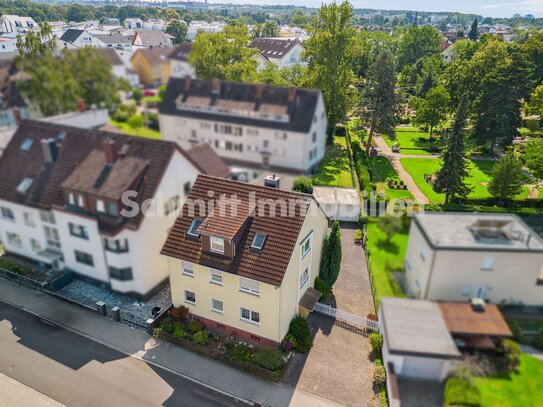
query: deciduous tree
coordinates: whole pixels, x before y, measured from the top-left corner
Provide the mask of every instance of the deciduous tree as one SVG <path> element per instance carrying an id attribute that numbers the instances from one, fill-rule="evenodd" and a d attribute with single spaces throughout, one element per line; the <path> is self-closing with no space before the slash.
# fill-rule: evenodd
<path id="1" fill-rule="evenodd" d="M 492 171 L 492 178 L 488 186 L 489 193 L 494 197 L 498 198 L 501 200 L 511 199 L 521 192 L 524 182 L 524 175 L 522 171 L 522 164 L 512 151 L 510 151 L 499 160 L 495 164 Z"/>
<path id="2" fill-rule="evenodd" d="M 429 91 L 424 98 L 418 100 L 416 104 L 416 115 L 414 121 L 416 125 L 428 127 L 430 131 L 429 136 L 431 140 L 433 136 L 433 130 L 447 119 L 447 114 L 450 101 L 450 98 L 447 91 L 444 86 L 439 85 Z"/>
<path id="3" fill-rule="evenodd" d="M 165 32 L 173 36 L 174 38 L 173 42 L 176 44 L 179 44 L 187 40 L 187 32 L 188 28 L 186 23 L 178 19 L 172 19 L 167 26 Z"/>

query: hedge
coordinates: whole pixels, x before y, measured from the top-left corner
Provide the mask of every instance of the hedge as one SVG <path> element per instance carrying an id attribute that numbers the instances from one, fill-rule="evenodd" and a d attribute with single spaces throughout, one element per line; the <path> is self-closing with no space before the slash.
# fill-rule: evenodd
<path id="1" fill-rule="evenodd" d="M 446 383 L 444 397 L 444 407 L 454 406 L 473 407 L 477 407 L 481 406 L 481 398 L 479 390 L 471 383 L 465 380 L 457 378 L 449 378 Z"/>

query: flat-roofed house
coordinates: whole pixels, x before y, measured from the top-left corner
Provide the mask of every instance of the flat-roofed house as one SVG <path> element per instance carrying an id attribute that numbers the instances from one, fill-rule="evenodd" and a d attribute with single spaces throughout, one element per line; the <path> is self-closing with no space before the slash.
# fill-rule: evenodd
<path id="1" fill-rule="evenodd" d="M 170 78 L 159 110 L 161 132 L 164 138 L 176 142 L 185 149 L 198 144 L 209 143 L 221 157 L 231 164 L 276 168 L 299 172 L 308 172 L 324 158 L 327 122 L 324 104 L 321 91 L 312 89 L 275 87 L 258 84 L 250 84 L 186 78 Z"/>
<path id="2" fill-rule="evenodd" d="M 508 214 L 458 213 L 434 213 L 428 212 L 415 215 L 411 224 L 405 262 L 405 291 L 411 296 L 421 299 L 448 301 L 465 301 L 476 296 L 493 303 L 516 304 L 539 306 L 543 305 L 543 240 L 528 225 L 515 215 Z"/>
<path id="3" fill-rule="evenodd" d="M 162 253 L 169 258 L 172 301 L 175 306 L 187 306 L 192 316 L 203 322 L 206 328 L 221 334 L 234 335 L 245 341 L 267 346 L 277 347 L 287 333 L 290 320 L 300 312 L 300 306 L 311 311 L 320 295 L 312 297 L 314 281 L 319 272 L 322 243 L 327 232 L 328 220 L 312 196 L 308 195 L 201 175 L 197 179 L 188 198 L 165 243 Z M 308 304 L 307 297 L 313 298 L 313 304 Z"/>

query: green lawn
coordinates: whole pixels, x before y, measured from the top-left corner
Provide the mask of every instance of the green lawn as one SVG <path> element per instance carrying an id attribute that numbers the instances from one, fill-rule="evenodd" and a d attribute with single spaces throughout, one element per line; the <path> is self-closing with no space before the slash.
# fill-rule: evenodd
<path id="1" fill-rule="evenodd" d="M 435 174 L 441 167 L 442 163 L 440 159 L 410 158 L 402 158 L 401 162 L 405 169 L 412 177 L 421 190 L 433 204 L 440 204 L 444 202 L 444 194 L 440 194 L 434 191 L 430 185 L 424 180 L 424 174 Z M 468 198 L 475 199 L 482 199 L 490 197 L 487 186 L 491 179 L 491 173 L 494 162 L 487 160 L 472 160 L 470 163 L 470 176 L 466 183 L 473 189 Z M 522 191 L 515 199 L 526 199 L 529 195 L 529 189 L 525 186 Z"/>
<path id="2" fill-rule="evenodd" d="M 396 127 L 396 139 L 393 140 L 385 136 L 384 139 L 388 146 L 390 147 L 397 142 L 401 145 L 401 154 L 420 155 L 427 155 L 436 154 L 428 151 L 432 146 L 439 146 L 441 141 L 439 137 L 434 136 L 432 143 L 429 138 L 429 133 L 421 131 L 413 127 Z"/>
<path id="3" fill-rule="evenodd" d="M 521 358 L 520 372 L 509 376 L 488 378 L 475 378 L 475 384 L 479 388 L 481 395 L 482 407 L 543 407 L 543 361 L 534 358 L 522 353 Z"/>
<path id="4" fill-rule="evenodd" d="M 377 192 L 382 192 L 391 199 L 413 199 L 413 195 L 408 190 L 390 189 L 385 181 L 390 178 L 395 180 L 399 180 L 399 176 L 389 160 L 383 156 L 372 156 L 368 158 L 369 166 L 372 176 L 372 182 L 376 183 Z"/>
<path id="5" fill-rule="evenodd" d="M 350 165 L 346 143 L 346 139 L 343 137 L 335 137 L 334 145 L 327 147 L 325 156 L 317 171 L 312 178 L 314 185 L 323 186 L 332 186 L 349 188 L 353 188 L 353 183 Z"/>
<path id="6" fill-rule="evenodd" d="M 131 127 L 126 123 L 118 122 L 110 118 L 110 124 L 120 129 L 124 134 L 146 138 L 155 139 L 160 139 L 161 137 L 160 132 L 146 127 L 143 127 L 139 129 L 135 129 Z"/>
<path id="7" fill-rule="evenodd" d="M 380 298 L 384 296 L 404 296 L 400 288 L 396 285 L 392 273 L 397 270 L 403 270 L 403 266 L 407 244 L 408 236 L 407 232 L 398 234 L 393 237 L 390 242 L 386 242 L 386 234 L 380 229 L 376 219 L 371 219 L 367 226 L 367 233 L 368 237 L 367 246 L 367 250 L 370 254 L 370 264 L 375 294 L 375 304 L 380 304 Z"/>

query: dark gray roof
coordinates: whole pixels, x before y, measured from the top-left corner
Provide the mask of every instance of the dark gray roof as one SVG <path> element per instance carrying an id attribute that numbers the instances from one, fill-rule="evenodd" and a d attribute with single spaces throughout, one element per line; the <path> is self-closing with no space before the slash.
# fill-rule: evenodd
<path id="1" fill-rule="evenodd" d="M 276 58 L 280 59 L 290 51 L 295 45 L 300 43 L 295 39 L 288 39 L 266 38 L 257 38 L 252 41 L 249 47 L 254 48 L 258 48 L 261 54 L 267 58 Z"/>
<path id="2" fill-rule="evenodd" d="M 137 32 L 140 37 L 144 46 L 147 47 L 167 47 L 171 46 L 171 39 L 174 37 L 164 32 L 157 30 L 143 30 Z"/>
<path id="3" fill-rule="evenodd" d="M 188 42 L 185 42 L 178 45 L 169 56 L 170 59 L 181 61 L 187 61 L 189 55 L 192 51 L 192 43 Z"/>
<path id="4" fill-rule="evenodd" d="M 64 32 L 64 34 L 58 39 L 61 41 L 72 43 L 78 39 L 79 37 L 84 31 L 85 30 L 73 29 L 69 29 Z"/>
<path id="5" fill-rule="evenodd" d="M 293 89 L 263 85 L 229 82 L 219 82 L 220 89 L 218 97 L 212 93 L 212 80 L 191 79 L 189 90 L 185 90 L 185 78 L 170 78 L 159 112 L 163 114 L 251 126 L 297 132 L 308 133 L 311 127 L 321 92 L 320 90 L 300 88 Z M 246 115 L 231 115 L 209 110 L 178 109 L 176 101 L 181 95 L 181 101 L 192 97 L 201 100 L 205 97 L 205 103 L 202 107 L 211 107 L 220 104 L 238 105 L 240 110 L 248 110 Z M 258 113 L 264 107 L 270 107 L 270 109 L 284 110 L 288 115 L 288 121 L 268 120 L 254 116 L 250 117 L 249 113 Z M 289 102 L 289 93 L 295 89 L 294 101 Z M 257 89 L 262 86 L 262 98 L 257 98 Z"/>

